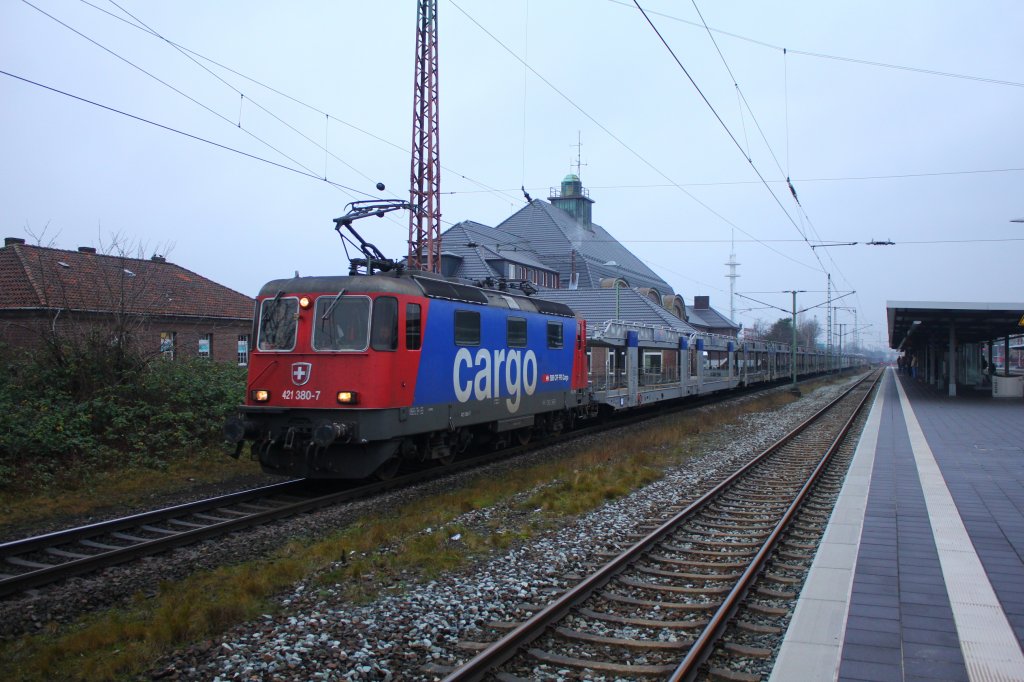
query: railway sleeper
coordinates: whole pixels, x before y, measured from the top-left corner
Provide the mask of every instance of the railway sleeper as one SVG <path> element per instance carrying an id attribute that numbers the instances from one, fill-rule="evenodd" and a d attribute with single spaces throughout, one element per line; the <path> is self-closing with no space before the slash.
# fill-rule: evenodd
<path id="1" fill-rule="evenodd" d="M 567 640 L 603 646 L 640 650 L 652 650 L 673 651 L 687 649 L 692 646 L 693 641 L 688 639 L 671 641 L 659 640 L 642 640 L 604 636 L 559 626 L 554 628 L 554 632 L 560 637 Z"/>
<path id="2" fill-rule="evenodd" d="M 456 645 L 456 649 L 467 651 L 478 652 L 483 650 L 489 646 L 489 643 L 470 641 L 459 641 Z"/>
<path id="3" fill-rule="evenodd" d="M 755 613 L 765 616 L 782 617 L 790 614 L 791 613 L 790 609 L 766 605 L 755 602 L 750 602 L 744 605 L 744 608 Z"/>
<path id="4" fill-rule="evenodd" d="M 51 568 L 56 564 L 47 564 L 26 559 L 19 557 L 14 556 L 10 557 L 6 557 L 5 561 L 10 564 L 26 568 L 37 569 L 46 569 Z"/>
<path id="5" fill-rule="evenodd" d="M 762 587 L 760 587 L 755 590 L 756 594 L 769 599 L 792 600 L 796 598 L 797 593 L 792 591 L 782 591 L 774 590 Z"/>
<path id="6" fill-rule="evenodd" d="M 50 547 L 43 550 L 47 553 L 56 556 L 73 559 L 82 559 L 89 558 L 94 555 L 86 554 L 64 550 L 57 548 Z"/>
<path id="7" fill-rule="evenodd" d="M 715 574 L 709 573 L 694 573 L 670 571 L 663 570 L 641 565 L 633 566 L 633 570 L 644 574 L 661 577 L 698 582 L 711 582 L 733 580 L 740 577 L 743 574 L 739 572 L 732 572 Z"/>
<path id="8" fill-rule="evenodd" d="M 732 532 L 771 531 L 778 523 L 769 521 L 754 523 L 745 520 L 723 517 L 712 517 L 694 520 L 694 524 L 712 529 L 717 529 Z"/>
<path id="9" fill-rule="evenodd" d="M 719 550 L 705 550 L 688 548 L 684 548 L 677 546 L 663 546 L 662 548 L 668 551 L 676 552 L 680 554 L 689 555 L 716 557 L 728 559 L 746 559 L 752 557 L 755 552 L 749 551 L 744 551 L 740 552 Z M 724 543 L 716 543 L 720 546 Z"/>
<path id="10" fill-rule="evenodd" d="M 737 620 L 734 624 L 737 629 L 754 634 L 758 634 L 777 635 L 782 633 L 783 629 L 776 626 L 744 620 Z"/>
<path id="11" fill-rule="evenodd" d="M 530 656 L 542 662 L 564 667 L 621 675 L 635 676 L 639 675 L 650 676 L 663 676 L 675 671 L 676 665 L 634 665 L 597 661 L 564 656 L 550 653 L 540 649 L 532 648 L 528 652 Z"/>
<path id="12" fill-rule="evenodd" d="M 609 591 L 601 593 L 601 598 L 613 602 L 631 605 L 659 609 L 707 613 L 716 609 L 720 606 L 721 602 L 672 602 L 641 599 Z"/>
<path id="13" fill-rule="evenodd" d="M 639 589 L 655 591 L 673 594 L 687 594 L 698 595 L 707 594 L 711 595 L 726 594 L 731 591 L 732 586 L 716 587 L 685 587 L 674 585 L 668 585 L 657 583 L 645 582 L 623 577 L 618 577 L 617 580 L 620 584 Z"/>
<path id="14" fill-rule="evenodd" d="M 724 668 L 711 668 L 708 672 L 709 679 L 719 682 L 759 682 L 762 678 L 760 675 L 741 671 L 736 671 Z"/>
<path id="15" fill-rule="evenodd" d="M 788 585 L 795 585 L 803 583 L 803 579 L 776 573 L 764 573 L 761 578 L 767 582 Z"/>
<path id="16" fill-rule="evenodd" d="M 705 627 L 708 623 L 708 619 L 676 620 L 661 620 L 630 617 L 617 614 L 595 611 L 591 609 L 580 608 L 577 613 L 583 617 L 594 620 L 599 620 L 612 623 L 641 627 L 673 629 L 697 629 Z"/>
<path id="17" fill-rule="evenodd" d="M 727 543 L 729 546 L 738 548 L 743 547 L 759 548 L 763 546 L 763 542 L 748 542 L 739 541 Z M 719 540 L 711 540 L 699 538 L 691 538 L 687 540 L 692 544 L 700 544 L 707 545 L 720 546 L 724 543 Z"/>
<path id="18" fill-rule="evenodd" d="M 693 568 L 704 568 L 713 570 L 736 569 L 744 569 L 748 566 L 748 562 L 719 562 L 697 561 L 668 557 L 661 555 L 650 554 L 648 559 L 671 565 Z M 688 551 L 686 550 L 675 550 L 682 552 Z"/>
<path id="19" fill-rule="evenodd" d="M 767 659 L 773 655 L 773 650 L 760 647 L 756 647 L 729 642 L 722 644 L 722 649 L 728 653 L 736 656 L 752 658 Z"/>

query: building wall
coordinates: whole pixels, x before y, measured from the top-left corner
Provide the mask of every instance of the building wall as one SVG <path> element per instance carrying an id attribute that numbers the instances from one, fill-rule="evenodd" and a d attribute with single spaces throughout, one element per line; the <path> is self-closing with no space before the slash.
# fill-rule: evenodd
<path id="1" fill-rule="evenodd" d="M 209 336 L 207 357 L 219 362 L 245 364 L 248 354 L 239 354 L 239 336 L 247 339 L 247 349 L 251 348 L 252 320 L 236 320 L 151 317 L 132 326 L 132 338 L 142 352 L 156 356 L 164 353 L 166 357 L 175 359 L 200 357 L 200 338 Z M 59 338 L 82 338 L 95 333 L 114 337 L 117 329 L 111 318 L 101 315 L 75 315 L 33 312 L 0 311 L 0 342 L 15 348 L 34 349 L 42 348 L 54 332 Z M 173 338 L 173 345 L 170 349 L 161 343 L 168 338 Z"/>

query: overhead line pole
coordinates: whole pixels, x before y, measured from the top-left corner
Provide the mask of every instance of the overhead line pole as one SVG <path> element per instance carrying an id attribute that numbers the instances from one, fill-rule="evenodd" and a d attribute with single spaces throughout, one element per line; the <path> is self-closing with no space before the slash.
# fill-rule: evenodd
<path id="1" fill-rule="evenodd" d="M 419 0 L 416 42 L 416 66 L 414 88 L 414 112 L 411 168 L 409 241 L 408 268 L 440 273 L 441 238 L 439 135 L 437 20 L 437 0 Z"/>

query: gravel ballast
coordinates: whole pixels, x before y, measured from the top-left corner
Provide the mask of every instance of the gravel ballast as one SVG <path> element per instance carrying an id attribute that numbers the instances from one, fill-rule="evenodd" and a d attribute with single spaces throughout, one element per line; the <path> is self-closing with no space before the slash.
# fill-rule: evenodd
<path id="1" fill-rule="evenodd" d="M 153 671 L 152 676 L 187 680 L 438 680 L 444 676 L 438 669 L 470 659 L 474 652 L 456 646 L 462 641 L 491 641 L 501 636 L 487 624 L 523 620 L 530 605 L 540 605 L 572 584 L 601 562 L 594 552 L 628 547 L 638 527 L 681 499 L 698 495 L 819 409 L 842 390 L 833 385 L 818 390 L 796 402 L 774 411 L 743 416 L 739 424 L 725 428 L 705 439 L 703 453 L 668 472 L 663 479 L 572 521 L 569 525 L 471 567 L 362 606 L 349 605 L 339 598 L 340 586 L 316 587 L 300 584 L 282 600 L 283 613 L 262 618 L 239 627 L 220 638 L 175 654 Z M 455 521 L 473 526 L 476 515 L 501 515 L 502 509 L 477 510 Z M 567 670 L 561 679 L 575 679 Z"/>

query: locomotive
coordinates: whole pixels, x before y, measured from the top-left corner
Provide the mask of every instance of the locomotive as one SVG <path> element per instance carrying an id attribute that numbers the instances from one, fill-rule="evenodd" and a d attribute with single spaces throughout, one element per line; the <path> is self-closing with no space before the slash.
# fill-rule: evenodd
<path id="1" fill-rule="evenodd" d="M 384 273 L 284 279 L 267 282 L 256 299 L 255 346 L 250 356 L 245 404 L 225 428 L 228 439 L 237 443 L 236 455 L 247 440 L 265 472 L 312 478 L 360 478 L 389 475 L 405 460 L 448 462 L 472 443 L 524 441 L 538 428 L 557 432 L 592 411 L 587 399 L 586 325 L 568 306 L 506 291 L 490 290 L 458 283 L 430 273 L 395 269 Z"/>

